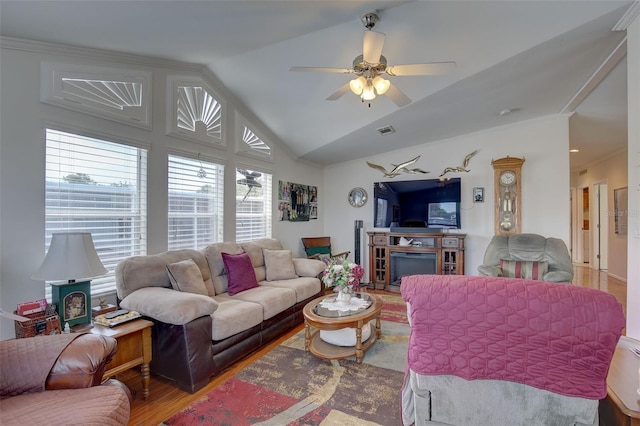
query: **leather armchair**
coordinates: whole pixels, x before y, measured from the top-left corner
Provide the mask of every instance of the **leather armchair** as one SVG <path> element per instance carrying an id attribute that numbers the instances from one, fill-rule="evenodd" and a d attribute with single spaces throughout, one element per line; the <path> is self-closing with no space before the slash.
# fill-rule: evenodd
<path id="1" fill-rule="evenodd" d="M 516 234 L 509 236 L 497 235 L 493 237 L 485 252 L 483 264 L 478 267 L 479 275 L 496 277 L 505 276 L 501 267 L 501 260 L 533 262 L 546 262 L 547 269 L 540 278 L 544 281 L 562 283 L 571 283 L 573 276 L 573 265 L 567 247 L 563 240 L 556 238 L 548 238 L 535 234 Z"/>
<path id="2" fill-rule="evenodd" d="M 16 425 L 127 425 L 130 415 L 131 394 L 125 385 L 113 379 L 101 382 L 107 364 L 111 360 L 117 349 L 117 341 L 111 337 L 89 334 L 62 334 L 10 340 L 0 342 L 0 416 L 3 426 Z"/>

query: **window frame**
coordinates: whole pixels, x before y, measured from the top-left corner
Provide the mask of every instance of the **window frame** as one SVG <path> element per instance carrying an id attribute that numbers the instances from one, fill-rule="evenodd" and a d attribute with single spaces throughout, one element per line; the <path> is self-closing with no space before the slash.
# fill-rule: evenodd
<path id="1" fill-rule="evenodd" d="M 224 184 L 225 162 L 200 155 L 195 156 L 181 152 L 169 150 L 168 154 L 167 211 L 168 220 L 167 233 L 167 246 L 169 250 L 186 249 L 193 249 L 198 250 L 208 244 L 224 241 Z M 215 191 L 214 197 L 201 197 L 216 205 L 211 206 L 214 211 L 198 212 L 200 203 L 193 201 L 194 210 L 191 214 L 172 209 L 172 186 L 180 185 L 186 187 L 196 182 L 199 164 L 207 172 L 207 176 L 203 178 L 203 182 L 212 178 L 211 176 L 217 172 L 217 189 L 214 181 L 213 184 Z M 195 240 L 190 244 L 180 244 L 180 239 L 172 239 L 172 219 L 182 219 L 192 220 L 195 225 L 191 229 L 196 231 L 191 233 Z M 199 244 L 198 236 L 202 235 L 198 230 L 198 219 L 212 218 L 216 222 L 211 225 L 214 229 L 212 230 L 213 238 L 208 238 L 203 244 Z M 178 165 L 178 160 L 183 171 L 194 172 L 194 179 L 178 181 L 178 174 L 172 174 L 172 164 Z M 196 194 L 197 192 L 186 191 L 187 194 Z M 181 173 L 179 169 L 174 173 Z M 188 195 L 183 198 L 188 199 Z"/>
<path id="2" fill-rule="evenodd" d="M 251 166 L 246 166 L 241 164 L 237 164 L 234 170 L 236 183 L 235 188 L 235 211 L 236 215 L 235 219 L 236 241 L 241 242 L 251 241 L 262 238 L 271 238 L 273 231 L 272 213 L 273 197 L 273 173 L 267 170 Z M 259 212 L 239 213 L 238 209 L 241 204 L 243 196 L 238 193 L 239 185 L 238 180 L 244 176 L 238 172 L 238 168 L 261 173 L 263 178 L 267 174 L 267 182 L 262 186 L 268 190 L 265 195 L 266 199 L 261 200 L 263 204 L 263 209 Z M 263 227 L 264 232 L 257 234 L 252 234 L 245 239 L 242 235 L 243 233 L 240 227 L 240 220 L 249 217 L 264 217 Z M 260 202 L 260 200 L 255 199 L 254 202 Z"/>
<path id="3" fill-rule="evenodd" d="M 115 293 L 115 268 L 118 262 L 135 255 L 145 255 L 147 250 L 147 173 L 148 147 L 144 144 L 104 134 L 54 125 L 46 123 L 44 134 L 45 156 L 44 206 L 45 220 L 45 254 L 48 250 L 53 232 L 78 231 L 91 232 L 96 250 L 102 262 L 109 272 L 103 276 L 92 279 L 91 290 L 93 296 Z M 93 192 L 93 198 L 82 201 L 80 194 L 90 194 L 88 184 L 74 187 L 74 183 L 65 182 L 64 176 L 79 174 L 79 170 L 93 167 L 101 161 L 97 161 L 90 166 L 74 164 L 67 167 L 64 163 L 62 154 L 69 151 L 69 158 L 73 155 L 82 156 L 81 152 L 68 149 L 55 148 L 50 132 L 59 134 L 61 139 L 65 137 L 76 138 L 80 141 L 89 140 L 103 146 L 100 150 L 104 155 L 98 156 L 103 162 L 110 146 L 113 153 L 119 150 L 131 152 L 123 155 L 135 162 L 136 192 L 127 194 L 122 190 L 120 195 L 117 188 L 126 188 L 126 183 L 111 181 L 111 185 L 96 185 L 102 189 Z M 125 224 L 116 226 L 126 230 L 133 226 L 128 239 L 135 242 L 128 245 L 117 244 L 119 239 L 110 238 L 121 233 L 99 233 L 86 226 L 69 225 L 80 217 L 80 225 L 86 225 L 90 218 L 100 219 L 100 214 L 104 214 L 103 220 Z M 59 216 L 62 220 L 62 226 L 55 226 L 55 210 L 47 206 L 57 203 L 80 203 L 68 209 L 79 209 L 83 202 L 87 203 L 86 209 L 91 208 L 92 201 L 96 207 L 105 200 L 111 191 L 111 198 L 106 202 L 115 206 L 125 202 L 125 208 L 101 210 L 97 207 L 85 216 L 74 215 L 75 210 L 69 213 L 60 208 Z M 46 299 L 51 300 L 51 283 L 46 280 L 45 293 Z M 135 213 L 126 215 L 132 209 L 126 206 L 127 199 L 131 200 Z M 64 198 L 62 191 L 67 191 L 68 195 L 77 195 L 78 199 Z M 61 194 L 58 198 L 50 195 L 57 189 Z M 69 142 L 57 141 L 58 144 L 71 143 L 81 145 L 78 141 Z M 100 175 L 100 177 L 112 179 L 116 176 Z M 98 229 L 106 229 L 100 221 L 95 223 L 100 225 Z M 112 256 L 119 251 L 127 251 L 119 256 Z M 61 174 L 58 178 L 51 178 L 52 173 Z M 49 166 L 59 168 L 50 172 Z M 119 183 L 123 185 L 113 185 Z"/>

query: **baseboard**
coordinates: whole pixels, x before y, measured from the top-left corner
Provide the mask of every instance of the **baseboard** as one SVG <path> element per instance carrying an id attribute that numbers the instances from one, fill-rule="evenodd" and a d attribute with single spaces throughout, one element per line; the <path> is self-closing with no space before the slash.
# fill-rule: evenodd
<path id="1" fill-rule="evenodd" d="M 621 277 L 615 274 L 608 272 L 607 271 L 607 276 L 611 277 L 622 282 L 626 284 L 627 282 L 627 278 Z"/>

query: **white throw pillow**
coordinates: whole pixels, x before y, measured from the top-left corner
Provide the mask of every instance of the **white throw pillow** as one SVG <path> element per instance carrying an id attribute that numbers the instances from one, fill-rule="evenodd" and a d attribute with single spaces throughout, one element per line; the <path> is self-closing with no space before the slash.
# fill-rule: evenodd
<path id="1" fill-rule="evenodd" d="M 272 281 L 299 278 L 297 277 L 293 261 L 292 252 L 289 250 L 277 250 L 263 249 L 264 258 L 266 270 L 266 281 Z"/>
<path id="2" fill-rule="evenodd" d="M 187 259 L 185 260 L 167 265 L 168 275 L 173 288 L 179 291 L 193 293 L 207 296 L 208 292 L 200 270 L 196 263 L 191 259 Z"/>

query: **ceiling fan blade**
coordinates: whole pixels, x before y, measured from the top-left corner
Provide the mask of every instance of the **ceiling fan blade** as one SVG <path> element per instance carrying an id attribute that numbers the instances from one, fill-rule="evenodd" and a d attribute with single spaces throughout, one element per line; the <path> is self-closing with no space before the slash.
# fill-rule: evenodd
<path id="1" fill-rule="evenodd" d="M 413 101 L 409 97 L 405 95 L 402 91 L 392 84 L 390 84 L 389 88 L 384 94 L 391 99 L 398 107 L 402 107 L 411 103 Z"/>
<path id="2" fill-rule="evenodd" d="M 439 75 L 448 74 L 454 72 L 456 68 L 456 62 L 432 62 L 434 63 L 416 64 L 412 64 L 389 66 L 385 71 L 388 75 L 395 76 L 427 75 Z"/>
<path id="3" fill-rule="evenodd" d="M 339 99 L 341 97 L 349 91 L 350 91 L 350 89 L 349 82 L 341 87 L 328 97 L 325 99 L 331 101 Z"/>
<path id="4" fill-rule="evenodd" d="M 381 56 L 385 38 L 385 34 L 368 30 L 364 32 L 363 43 L 363 61 L 373 64 L 378 64 L 380 61 L 380 56 Z"/>
<path id="5" fill-rule="evenodd" d="M 290 71 L 299 72 L 319 72 L 340 73 L 353 73 L 352 69 L 341 68 L 319 67 L 301 67 L 295 66 L 290 68 Z"/>

